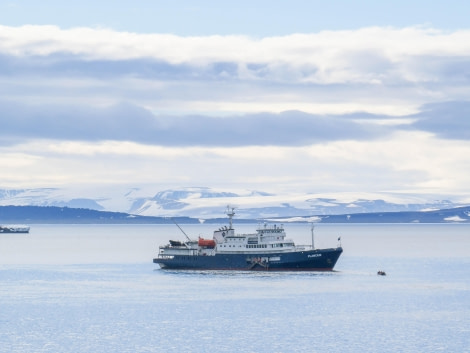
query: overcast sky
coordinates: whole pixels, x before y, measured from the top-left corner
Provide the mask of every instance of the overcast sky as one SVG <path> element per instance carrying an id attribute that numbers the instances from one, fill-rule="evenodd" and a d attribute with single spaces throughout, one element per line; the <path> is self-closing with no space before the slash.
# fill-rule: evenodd
<path id="1" fill-rule="evenodd" d="M 470 28 L 470 5 L 463 1 L 322 1 L 302 0 L 202 1 L 174 0 L 107 1 L 0 0 L 0 164 L 0 188 L 70 187 L 79 185 L 95 189 L 105 185 L 150 185 L 155 190 L 191 186 L 250 189 L 275 193 L 380 192 L 410 193 L 470 202 Z"/>

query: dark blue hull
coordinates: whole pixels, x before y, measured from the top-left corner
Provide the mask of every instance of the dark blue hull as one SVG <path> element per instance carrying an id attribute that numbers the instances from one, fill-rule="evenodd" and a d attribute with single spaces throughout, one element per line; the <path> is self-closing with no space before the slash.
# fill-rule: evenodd
<path id="1" fill-rule="evenodd" d="M 153 262 L 159 264 L 162 269 L 201 270 L 234 270 L 257 271 L 331 271 L 334 267 L 343 250 L 340 246 L 338 248 L 315 250 L 309 250 L 293 252 L 264 253 L 236 254 L 218 254 L 211 256 L 203 256 L 179 255 L 155 258 Z"/>

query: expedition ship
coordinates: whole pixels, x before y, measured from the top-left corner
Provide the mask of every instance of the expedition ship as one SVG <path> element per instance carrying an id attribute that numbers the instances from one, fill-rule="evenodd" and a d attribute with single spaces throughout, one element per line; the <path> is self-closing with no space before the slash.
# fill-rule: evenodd
<path id="1" fill-rule="evenodd" d="M 295 245 L 294 241 L 286 238 L 286 234 L 282 225 L 269 225 L 265 224 L 257 228 L 256 233 L 248 234 L 236 234 L 232 222 L 235 213 L 233 208 L 226 211 L 229 218 L 229 226 L 225 226 L 214 231 L 212 239 L 205 239 L 191 240 L 180 227 L 188 240 L 183 242 L 171 240 L 168 245 L 160 246 L 158 256 L 152 260 L 163 269 L 202 270 L 235 270 L 258 271 L 332 271 L 343 250 L 340 244 L 335 248 L 317 249 L 313 247 L 313 228 L 312 232 L 312 245 Z"/>

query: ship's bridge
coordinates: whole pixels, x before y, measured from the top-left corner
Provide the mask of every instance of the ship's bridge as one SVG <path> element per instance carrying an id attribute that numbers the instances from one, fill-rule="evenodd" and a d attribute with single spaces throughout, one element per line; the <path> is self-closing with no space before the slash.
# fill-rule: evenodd
<path id="1" fill-rule="evenodd" d="M 280 252 L 287 252 L 295 249 L 295 245 L 293 241 L 289 239 L 285 239 L 286 235 L 283 226 L 275 225 L 269 226 L 266 224 L 257 228 L 256 233 L 246 234 L 234 234 L 234 230 L 229 228 L 219 230 L 214 232 L 214 238 L 217 244 L 216 248 L 218 252 L 232 253 L 241 252 Z M 223 234 L 227 234 L 223 237 L 221 235 Z"/>
<path id="2" fill-rule="evenodd" d="M 270 225 L 264 224 L 264 226 L 260 227 L 258 227 L 257 231 L 257 235 L 261 238 L 263 238 L 259 240 L 268 241 L 277 241 L 282 240 L 285 238 L 286 234 L 282 224 L 279 226 L 275 224 L 274 225 Z"/>

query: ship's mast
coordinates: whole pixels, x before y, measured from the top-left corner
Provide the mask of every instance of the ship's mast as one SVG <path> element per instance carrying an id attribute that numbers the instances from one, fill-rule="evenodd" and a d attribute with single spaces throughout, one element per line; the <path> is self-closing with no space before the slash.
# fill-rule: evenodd
<path id="1" fill-rule="evenodd" d="M 311 234 L 312 246 L 312 250 L 315 249 L 314 246 L 314 225 L 312 222 L 311 227 Z"/>
<path id="2" fill-rule="evenodd" d="M 230 228 L 228 229 L 232 229 L 232 219 L 235 214 L 234 209 L 235 209 L 234 207 L 230 208 L 230 206 L 227 206 L 227 210 L 226 213 L 229 218 L 229 224 Z"/>
<path id="3" fill-rule="evenodd" d="M 186 237 L 189 242 L 191 242 L 191 239 L 189 237 L 184 231 L 176 222 L 173 218 L 170 217 L 170 218 L 173 222 L 180 230 Z"/>

